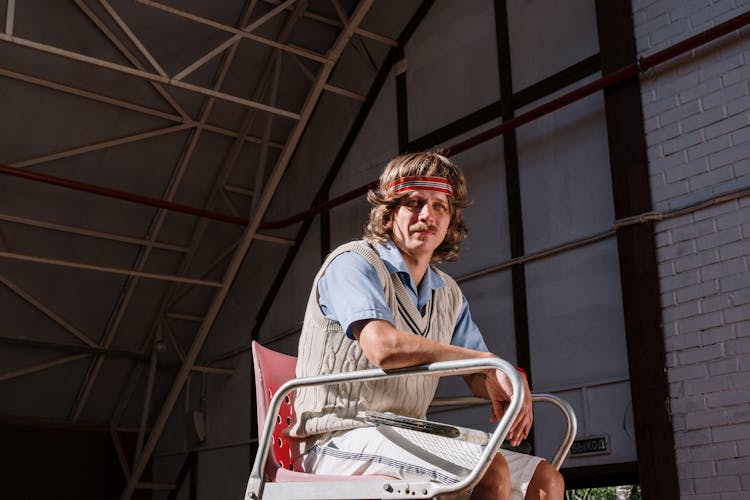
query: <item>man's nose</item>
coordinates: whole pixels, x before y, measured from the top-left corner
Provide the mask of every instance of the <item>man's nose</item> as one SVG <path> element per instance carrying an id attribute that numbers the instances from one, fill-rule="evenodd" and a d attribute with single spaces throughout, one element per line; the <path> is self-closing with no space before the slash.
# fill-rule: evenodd
<path id="1" fill-rule="evenodd" d="M 428 203 L 424 203 L 419 212 L 419 219 L 422 220 L 428 220 L 432 216 L 432 212 L 430 207 Z"/>

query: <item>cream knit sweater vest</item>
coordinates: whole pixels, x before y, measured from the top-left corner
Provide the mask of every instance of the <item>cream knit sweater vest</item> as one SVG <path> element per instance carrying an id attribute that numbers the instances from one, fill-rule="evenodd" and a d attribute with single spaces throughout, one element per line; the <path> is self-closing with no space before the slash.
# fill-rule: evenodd
<path id="1" fill-rule="evenodd" d="M 424 336 L 442 343 L 449 343 L 462 305 L 462 294 L 454 280 L 444 273 L 432 268 L 447 284 L 434 291 L 433 297 L 426 307 L 425 316 L 420 314 L 397 275 L 390 275 L 376 250 L 364 242 L 356 241 L 341 246 L 331 253 L 322 266 L 314 281 L 308 303 L 299 345 L 296 375 L 300 377 L 374 368 L 362 351 L 358 342 L 347 338 L 340 324 L 329 320 L 322 314 L 318 301 L 318 283 L 332 259 L 344 252 L 351 251 L 360 255 L 373 265 L 379 276 L 387 303 L 395 318 L 396 328 Z M 437 387 L 438 377 L 416 376 L 395 378 L 383 381 L 358 382 L 322 387 L 298 389 L 295 399 L 296 421 L 291 430 L 292 437 L 304 437 L 368 425 L 356 418 L 358 411 L 367 410 L 386 411 L 423 419 Z"/>

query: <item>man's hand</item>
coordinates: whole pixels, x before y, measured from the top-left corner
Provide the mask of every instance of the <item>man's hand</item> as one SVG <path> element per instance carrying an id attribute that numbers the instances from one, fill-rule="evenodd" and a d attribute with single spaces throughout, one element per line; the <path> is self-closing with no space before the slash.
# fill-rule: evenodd
<path id="1" fill-rule="evenodd" d="M 486 389 L 492 403 L 492 413 L 489 421 L 494 422 L 500 419 L 504 414 L 507 406 L 507 402 L 512 398 L 512 387 L 509 377 L 499 370 L 489 371 L 485 380 Z M 518 446 L 522 440 L 526 438 L 530 431 L 533 420 L 532 403 L 530 390 L 526 378 L 522 377 L 523 382 L 524 396 L 519 414 L 510 429 L 506 437 L 512 446 Z"/>

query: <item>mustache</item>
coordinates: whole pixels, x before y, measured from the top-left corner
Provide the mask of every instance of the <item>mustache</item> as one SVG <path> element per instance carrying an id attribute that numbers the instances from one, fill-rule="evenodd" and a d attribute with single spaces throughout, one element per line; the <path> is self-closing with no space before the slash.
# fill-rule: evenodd
<path id="1" fill-rule="evenodd" d="M 438 231 L 437 226 L 432 225 L 422 222 L 418 222 L 409 226 L 410 232 L 418 232 L 425 231 L 437 233 Z"/>

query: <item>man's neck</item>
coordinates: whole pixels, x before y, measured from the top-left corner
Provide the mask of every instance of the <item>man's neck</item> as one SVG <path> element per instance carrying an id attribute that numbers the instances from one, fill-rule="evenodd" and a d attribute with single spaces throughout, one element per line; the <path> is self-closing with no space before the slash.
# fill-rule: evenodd
<path id="1" fill-rule="evenodd" d="M 416 286 L 419 287 L 419 286 L 427 271 L 431 260 L 431 256 L 414 256 L 401 251 L 401 254 L 405 264 Z"/>

